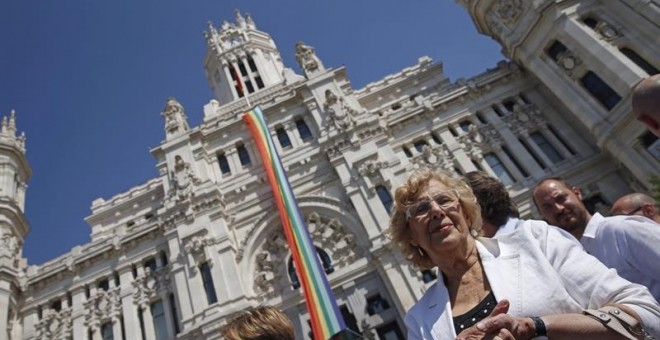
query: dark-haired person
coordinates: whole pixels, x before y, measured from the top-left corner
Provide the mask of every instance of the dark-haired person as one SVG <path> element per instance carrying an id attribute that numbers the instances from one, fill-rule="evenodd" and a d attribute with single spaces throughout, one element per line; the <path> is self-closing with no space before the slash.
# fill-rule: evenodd
<path id="1" fill-rule="evenodd" d="M 482 171 L 473 171 L 467 173 L 464 177 L 467 183 L 472 190 L 480 206 L 483 223 L 481 231 L 482 236 L 487 237 L 492 237 L 498 234 L 504 234 L 513 231 L 518 223 L 519 212 L 516 205 L 511 198 L 505 186 L 497 179 Z"/>
<path id="2" fill-rule="evenodd" d="M 654 221 L 638 216 L 617 216 L 605 217 L 598 213 L 590 214 L 582 201 L 582 193 L 578 187 L 568 185 L 562 178 L 548 178 L 538 182 L 533 191 L 533 198 L 537 208 L 549 224 L 554 225 L 568 232 L 578 239 L 588 253 L 596 257 L 608 267 L 617 270 L 618 274 L 629 281 L 643 285 L 647 287 L 656 300 L 660 300 L 660 234 Z"/>
<path id="3" fill-rule="evenodd" d="M 585 252 L 577 241 L 567 233 L 542 221 L 520 221 L 520 225 L 503 237 L 489 238 L 480 237 L 478 232 L 482 225 L 479 205 L 469 186 L 463 181 L 438 172 L 427 170 L 412 174 L 403 185 L 396 190 L 389 232 L 393 244 L 412 264 L 420 269 L 438 268 L 438 279 L 406 314 L 407 339 L 471 339 L 529 339 L 540 336 L 546 336 L 553 340 L 570 339 L 621 339 L 621 333 L 613 325 L 623 326 L 620 320 L 599 321 L 600 314 L 621 316 L 636 334 L 641 335 L 640 321 L 652 336 L 660 336 L 660 307 L 645 287 L 627 281 Z"/>

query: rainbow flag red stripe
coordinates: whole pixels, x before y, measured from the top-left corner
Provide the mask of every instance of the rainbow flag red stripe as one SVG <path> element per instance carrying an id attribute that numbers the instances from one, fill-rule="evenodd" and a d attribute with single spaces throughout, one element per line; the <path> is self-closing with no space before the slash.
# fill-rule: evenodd
<path id="1" fill-rule="evenodd" d="M 310 314 L 313 334 L 315 339 L 328 339 L 344 330 L 346 326 L 338 308 L 332 292 L 299 209 L 297 203 L 261 110 L 258 106 L 244 114 L 243 119 L 246 123 L 256 145 L 271 186 L 287 241 L 290 247 L 297 274 L 302 286 L 307 307 Z"/>

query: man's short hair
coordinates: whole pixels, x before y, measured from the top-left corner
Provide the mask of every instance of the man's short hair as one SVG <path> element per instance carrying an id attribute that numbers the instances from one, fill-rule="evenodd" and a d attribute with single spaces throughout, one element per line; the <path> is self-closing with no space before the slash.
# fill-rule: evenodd
<path id="1" fill-rule="evenodd" d="M 502 183 L 485 172 L 481 171 L 473 171 L 467 173 L 465 176 L 466 181 L 471 188 L 481 208 L 481 214 L 483 219 L 496 227 L 498 227 L 506 223 L 509 217 L 519 217 L 519 213 L 516 205 L 511 198 L 506 188 Z"/>
<path id="2" fill-rule="evenodd" d="M 573 186 L 568 183 L 561 177 L 546 177 L 537 182 L 532 191 L 532 200 L 538 211 L 540 211 L 540 207 L 539 207 L 537 202 L 536 201 L 535 195 L 536 189 L 544 183 L 548 181 L 553 181 L 558 182 L 570 190 Z"/>

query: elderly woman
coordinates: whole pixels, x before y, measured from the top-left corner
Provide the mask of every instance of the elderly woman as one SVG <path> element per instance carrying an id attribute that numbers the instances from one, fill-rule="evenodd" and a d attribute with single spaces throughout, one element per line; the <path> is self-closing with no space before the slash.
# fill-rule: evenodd
<path id="1" fill-rule="evenodd" d="M 439 268 L 438 280 L 408 312 L 405 319 L 409 339 L 452 339 L 456 337 L 468 339 L 529 339 L 539 336 L 546 336 L 552 339 L 622 339 L 622 333 L 632 333 L 631 338 L 644 338 L 642 326 L 651 334 L 658 337 L 660 330 L 660 307 L 645 287 L 628 282 L 583 251 L 578 242 L 568 234 L 541 221 L 520 221 L 514 232 L 498 239 L 477 238 L 482 223 L 480 209 L 472 192 L 464 181 L 436 172 L 422 171 L 413 175 L 396 191 L 394 209 L 390 225 L 392 241 L 414 265 L 422 269 Z"/>

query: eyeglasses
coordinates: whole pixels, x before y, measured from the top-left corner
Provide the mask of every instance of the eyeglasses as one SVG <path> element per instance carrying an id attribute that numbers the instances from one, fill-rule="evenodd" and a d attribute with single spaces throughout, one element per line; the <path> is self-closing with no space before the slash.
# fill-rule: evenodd
<path id="1" fill-rule="evenodd" d="M 624 214 L 624 215 L 629 216 L 633 215 L 640 211 L 641 209 L 642 211 L 643 206 L 640 206 L 635 209 L 629 212 Z"/>
<path id="2" fill-rule="evenodd" d="M 409 220 L 414 217 L 416 218 L 426 216 L 431 209 L 432 202 L 434 202 L 441 210 L 446 211 L 446 209 L 452 208 L 459 199 L 458 197 L 453 197 L 446 194 L 439 194 L 435 196 L 430 200 L 426 199 L 422 200 L 408 207 L 406 211 L 406 220 Z"/>

